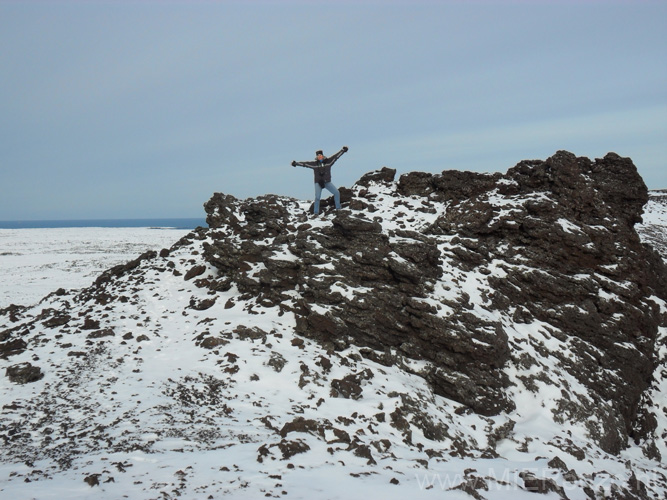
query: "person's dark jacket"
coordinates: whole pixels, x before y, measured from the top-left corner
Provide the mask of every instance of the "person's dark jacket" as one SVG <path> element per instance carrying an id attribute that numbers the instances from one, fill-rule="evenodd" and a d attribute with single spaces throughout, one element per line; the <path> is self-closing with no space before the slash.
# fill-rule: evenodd
<path id="1" fill-rule="evenodd" d="M 324 157 L 321 162 L 318 160 L 302 162 L 292 162 L 292 166 L 299 166 L 313 169 L 314 173 L 314 182 L 319 184 L 323 188 L 325 183 L 331 182 L 331 168 L 333 165 L 348 149 L 347 147 L 343 147 L 339 152 L 330 157 Z"/>

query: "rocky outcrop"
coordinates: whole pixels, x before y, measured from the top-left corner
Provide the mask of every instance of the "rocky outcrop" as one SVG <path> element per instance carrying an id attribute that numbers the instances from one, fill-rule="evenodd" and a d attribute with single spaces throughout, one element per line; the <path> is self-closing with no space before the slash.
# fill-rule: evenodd
<path id="1" fill-rule="evenodd" d="M 581 382 L 589 387 L 598 408 L 613 400 L 620 413 L 611 412 L 605 417 L 609 427 L 619 430 L 603 438 L 606 449 L 616 452 L 621 448 L 637 414 L 639 398 L 650 382 L 655 365 L 654 344 L 658 326 L 662 320 L 657 303 L 647 300 L 654 292 L 664 298 L 665 270 L 649 248 L 643 247 L 633 226 L 641 220 L 642 209 L 648 198 L 647 189 L 630 160 L 611 153 L 595 163 L 563 151 L 545 161 L 522 162 L 496 181 L 491 189 L 476 189 L 476 194 L 464 199 L 458 198 L 429 230 L 436 234 L 454 234 L 473 241 L 463 259 L 477 266 L 497 260 L 511 266 L 507 275 L 489 279 L 494 292 L 493 304 L 499 310 L 514 309 L 517 317 L 526 322 L 537 320 L 552 327 L 552 333 L 577 346 L 575 359 L 558 351 L 551 352 Z M 504 212 L 492 199 L 496 195 L 508 200 L 518 196 L 526 201 Z M 480 186 L 479 174 L 472 174 L 470 184 Z"/>
<path id="2" fill-rule="evenodd" d="M 405 231 L 390 235 L 384 232 L 380 223 L 361 213 L 344 210 L 334 215 L 327 227 L 316 229 L 305 216 L 290 221 L 288 206 L 293 201 L 277 197 L 270 197 L 238 203 L 232 198 L 216 195 L 206 206 L 212 228 L 213 242 L 204 244 L 206 259 L 221 271 L 221 276 L 211 287 L 226 289 L 234 283 L 245 296 L 256 297 L 262 305 L 282 307 L 296 315 L 297 332 L 338 350 L 352 344 L 363 345 L 384 353 L 379 359 L 382 363 L 393 363 L 402 356 L 430 361 L 434 364 L 425 374 L 439 393 L 461 402 L 484 414 L 493 414 L 512 407 L 501 391 L 509 383 L 500 369 L 508 357 L 507 338 L 500 324 L 479 319 L 468 313 L 464 305 L 454 304 L 461 311 L 448 318 L 439 317 L 436 306 L 428 303 L 428 298 L 442 272 L 437 239 L 414 231 Z M 394 174 L 385 170 L 379 174 L 373 173 L 359 181 L 360 187 L 378 180 L 390 186 Z M 363 194 L 353 201 L 372 212 L 372 196 Z M 292 293 L 299 290 L 300 297 L 294 302 Z"/>
<path id="3" fill-rule="evenodd" d="M 0 362 L 7 382 L 1 388 L 0 440 L 10 461 L 21 466 L 9 476 L 27 482 L 72 468 L 91 486 L 114 485 L 115 476 L 132 475 L 130 455 L 140 452 L 175 461 L 176 483 L 146 477 L 144 469 L 113 491 L 143 482 L 145 497 L 191 494 L 217 496 L 247 489 L 251 477 L 257 496 L 282 496 L 294 482 L 293 472 L 350 466 L 350 474 L 408 490 L 435 484 L 414 471 L 454 471 L 459 479 L 442 490 L 461 490 L 476 498 L 496 498 L 512 488 L 560 496 L 640 498 L 665 496 L 666 425 L 664 419 L 667 276 L 664 259 L 636 234 L 648 192 L 631 161 L 612 153 L 594 161 L 561 151 L 546 160 L 526 160 L 501 175 L 446 170 L 440 173 L 413 172 L 398 177 L 389 167 L 367 174 L 350 188 L 341 188 L 342 210 L 334 211 L 330 199 L 322 201 L 323 215 L 313 216 L 308 202 L 272 195 L 243 200 L 217 192 L 205 205 L 209 228 L 198 228 L 168 249 L 147 252 L 129 263 L 111 268 L 82 291 L 59 290 L 32 307 L 0 309 Z M 186 487 L 185 476 L 203 467 L 221 481 Z M 187 456 L 204 451 L 215 453 L 215 462 L 234 464 L 239 453 L 255 458 L 224 468 Z M 657 225 L 649 241 L 659 241 Z"/>
<path id="4" fill-rule="evenodd" d="M 642 245 L 634 229 L 648 198 L 647 189 L 632 162 L 613 153 L 594 161 L 562 151 L 545 161 L 523 161 L 503 175 L 450 171 L 435 174 L 412 172 L 394 181 L 395 172 L 387 168 L 366 175 L 351 188 L 341 210 L 325 214 L 326 225 L 305 215 L 289 216 L 296 201 L 275 196 L 242 201 L 217 193 L 205 206 L 211 227 L 204 257 L 221 272 L 210 287 L 225 290 L 234 284 L 244 296 L 255 296 L 262 305 L 279 307 L 295 316 L 297 332 L 335 350 L 352 344 L 369 347 L 368 356 L 384 364 L 401 364 L 411 371 L 409 359 L 424 362 L 416 372 L 428 380 L 436 393 L 464 404 L 480 414 L 493 415 L 514 408 L 507 391 L 512 384 L 505 370 L 512 361 L 526 368 L 537 360 L 521 360 L 518 340 L 508 338 L 506 316 L 522 324 L 539 324 L 543 334 L 569 347 L 544 353 L 590 391 L 586 402 L 564 388 L 556 418 L 587 421 L 591 412 L 597 413 L 600 422 L 587 425 L 604 449 L 617 453 L 632 431 L 642 394 L 655 368 L 654 345 L 661 314 L 651 295 L 664 296 L 665 271 L 650 249 Z M 481 315 L 466 290 L 447 294 L 448 269 L 462 277 L 472 273 L 486 277 L 489 289 Z M 380 198 L 394 208 L 390 221 L 377 215 Z M 415 215 L 431 222 L 415 227 Z M 537 346 L 542 340 L 526 339 Z M 536 382 L 524 379 L 527 388 Z"/>

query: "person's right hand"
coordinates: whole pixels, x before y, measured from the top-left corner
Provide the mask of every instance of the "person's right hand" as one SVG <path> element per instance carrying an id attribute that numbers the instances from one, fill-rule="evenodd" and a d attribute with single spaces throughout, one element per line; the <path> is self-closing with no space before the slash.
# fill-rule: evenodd
<path id="1" fill-rule="evenodd" d="M 292 161 L 291 165 L 294 167 L 296 167 L 296 161 Z"/>

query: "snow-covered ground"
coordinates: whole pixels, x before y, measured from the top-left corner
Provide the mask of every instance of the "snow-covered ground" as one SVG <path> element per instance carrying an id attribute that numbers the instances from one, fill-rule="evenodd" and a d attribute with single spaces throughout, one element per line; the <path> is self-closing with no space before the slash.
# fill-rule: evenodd
<path id="1" fill-rule="evenodd" d="M 572 500 L 584 500 L 583 483 L 571 476 L 579 474 L 603 494 L 611 492 L 612 480 L 629 476 L 625 462 L 642 463 L 642 457 L 627 455 L 620 460 L 587 447 L 588 459 L 584 462 L 563 451 L 560 433 L 531 393 L 515 395 L 519 407 L 511 437 L 492 446 L 487 435 L 491 429 L 501 438 L 510 420 L 502 416 L 490 417 L 461 413 L 462 405 L 433 394 L 423 378 L 364 359 L 355 346 L 339 353 L 326 353 L 314 342 L 293 335 L 294 322 L 276 308 L 248 316 L 246 303 L 239 301 L 234 287 L 217 299 L 222 303 L 234 298 L 238 301 L 220 317 L 186 306 L 210 296 L 182 275 L 189 268 L 190 248 L 169 255 L 180 274 L 169 275 L 143 268 L 144 283 L 137 287 L 130 281 L 112 292 L 134 297 L 132 301 L 117 304 L 112 316 L 102 320 L 100 327 L 110 324 L 124 340 L 98 351 L 93 370 L 87 358 L 75 355 L 91 349 L 92 336 L 61 333 L 24 357 L 38 359 L 46 374 L 38 384 L 55 388 L 45 399 L 32 383 L 14 387 L 3 411 L 6 421 L 14 420 L 19 432 L 16 438 L 41 449 L 50 459 L 31 460 L 27 455 L 0 462 L 0 494 L 1 498 L 72 499 L 242 499 L 273 498 L 345 500 L 380 498 L 388 500 L 425 499 L 471 500 L 466 485 L 483 483 L 484 498 L 499 500 L 532 500 L 536 494 L 525 487 L 526 476 L 554 480 Z M 419 447 L 432 442 L 426 435 L 429 426 L 400 433 L 394 420 L 410 408 L 418 408 L 427 420 L 440 423 L 430 430 L 446 434 L 436 450 Z M 372 374 L 362 381 L 362 399 L 331 398 L 331 383 L 350 375 L 351 366 L 357 372 Z M 203 326 L 220 345 L 212 349 L 192 349 L 192 342 Z M 573 426 L 568 441 L 578 450 L 587 445 Z M 106 308 L 102 303 L 88 310 L 91 318 L 104 318 Z M 289 426 L 304 418 L 309 432 L 289 432 Z M 57 307 L 70 296 L 45 299 L 43 308 Z M 71 452 L 72 442 L 92 449 L 83 456 Z M 296 446 L 310 450 L 284 459 Z M 74 398 L 82 404 L 74 412 L 67 402 Z M 539 495 L 546 500 L 561 498 L 556 492 Z M 474 448 L 496 447 L 487 456 Z M 555 457 L 562 461 L 563 471 L 553 467 Z M 357 440 L 373 444 L 350 449 Z M 648 473 L 637 478 L 645 483 L 653 479 Z M 106 448 L 107 440 L 116 443 L 113 449 Z M 375 457 L 379 463 L 371 465 L 368 457 Z"/>
<path id="2" fill-rule="evenodd" d="M 16 422 L 15 439 L 25 441 L 27 449 L 40 447 L 48 457 L 35 462 L 24 456 L 0 460 L 0 497 L 49 499 L 282 498 L 303 499 L 438 498 L 470 500 L 477 489 L 490 500 L 563 499 L 555 490 L 537 496 L 525 486 L 531 476 L 549 481 L 571 500 L 588 499 L 587 488 L 601 499 L 611 495 L 616 482 L 638 480 L 646 484 L 663 480 L 662 471 L 653 472 L 637 447 L 630 447 L 616 458 L 589 446 L 579 427 L 555 427 L 548 408 L 529 392 L 513 394 L 518 409 L 509 417 L 486 417 L 462 412 L 462 406 L 432 393 L 423 378 L 364 359 L 354 346 L 342 352 L 324 352 L 318 344 L 294 335 L 294 321 L 276 307 L 249 314 L 251 304 L 238 299 L 235 288 L 218 295 L 216 314 L 191 307 L 211 297 L 184 274 L 191 268 L 191 247 L 173 251 L 167 260 L 177 274 L 142 266 L 141 285 L 128 278 L 108 291 L 132 299 L 118 302 L 110 314 L 103 304 L 90 305 L 80 312 L 100 321 L 97 332 L 74 332 L 85 319 L 79 315 L 56 336 L 45 326 L 33 350 L 17 357 L 16 361 L 39 361 L 46 374 L 39 384 L 54 389 L 40 394 L 34 383 L 14 387 L 2 410 L 7 422 Z M 139 229 L 44 229 L 0 231 L 0 309 L 12 303 L 30 305 L 56 289 L 85 288 L 105 269 L 132 259 L 149 249 L 170 248 L 186 231 Z M 371 372 L 361 380 L 362 399 L 330 398 L 331 382 L 349 377 L 352 366 L 358 375 Z M 392 420 L 400 421 L 402 411 L 416 409 L 445 427 L 400 433 Z M 662 205 L 650 206 L 644 225 L 659 235 L 667 220 L 654 214 Z M 419 447 L 434 441 L 423 434 L 434 429 L 445 434 L 437 450 Z M 61 310 L 73 296 L 47 298 L 42 306 Z M 539 325 L 525 325 L 514 336 L 542 336 Z M 114 342 L 103 343 L 95 334 L 103 335 L 106 327 L 115 331 Z M 192 349 L 193 341 L 212 342 L 211 348 Z M 87 365 L 93 358 L 103 369 L 96 371 Z M 92 358 L 77 356 L 98 346 Z M 84 446 L 91 452 L 77 456 L 76 446 Z M 303 425 L 301 431 L 291 432 L 288 425 Z M 655 392 L 664 395 L 666 388 L 656 386 Z M 81 407 L 71 412 L 74 398 Z M 208 267 L 202 278 L 216 272 Z M 327 224 L 326 218 L 312 224 Z"/>
<path id="3" fill-rule="evenodd" d="M 43 297 L 59 288 L 76 289 L 89 286 L 100 273 L 106 269 L 133 259 L 145 251 L 169 247 L 189 231 L 180 229 L 142 228 L 109 228 L 90 227 L 82 228 L 6 229 L 0 229 L 0 309 L 12 304 L 29 305 L 39 302 Z"/>
<path id="4" fill-rule="evenodd" d="M 651 191 L 649 200 L 644 209 L 644 212 L 642 216 L 643 222 L 636 227 L 637 230 L 641 237 L 642 241 L 651 245 L 662 254 L 663 258 L 667 259 L 667 236 L 664 229 L 667 228 L 667 191 L 662 190 L 660 191 Z"/>

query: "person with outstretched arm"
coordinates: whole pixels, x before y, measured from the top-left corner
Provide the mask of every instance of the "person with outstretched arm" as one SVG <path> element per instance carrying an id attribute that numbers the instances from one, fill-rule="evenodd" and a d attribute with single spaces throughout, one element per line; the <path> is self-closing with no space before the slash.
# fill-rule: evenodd
<path id="1" fill-rule="evenodd" d="M 340 194 L 338 190 L 331 181 L 331 167 L 344 153 L 348 151 L 348 147 L 344 146 L 339 152 L 330 157 L 325 157 L 322 150 L 316 151 L 316 157 L 314 161 L 298 162 L 294 161 L 290 164 L 294 167 L 298 166 L 313 169 L 314 174 L 315 199 L 314 204 L 314 214 L 318 215 L 322 189 L 326 189 L 334 195 L 334 200 L 336 209 L 340 209 Z"/>

